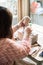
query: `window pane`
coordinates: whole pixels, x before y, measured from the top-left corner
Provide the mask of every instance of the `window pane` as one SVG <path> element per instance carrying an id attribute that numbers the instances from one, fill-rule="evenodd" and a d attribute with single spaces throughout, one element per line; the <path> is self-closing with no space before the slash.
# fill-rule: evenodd
<path id="1" fill-rule="evenodd" d="M 13 16 L 13 26 L 16 22 L 17 24 L 17 8 L 18 0 L 0 0 L 0 6 L 2 6 L 6 7 L 12 12 Z"/>
<path id="2" fill-rule="evenodd" d="M 0 6 L 4 6 L 10 9 L 13 15 L 17 15 L 17 0 L 0 0 Z"/>

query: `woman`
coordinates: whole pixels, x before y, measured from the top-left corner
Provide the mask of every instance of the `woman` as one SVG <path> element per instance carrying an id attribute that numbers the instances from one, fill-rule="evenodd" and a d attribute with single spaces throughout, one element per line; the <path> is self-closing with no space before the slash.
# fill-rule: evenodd
<path id="1" fill-rule="evenodd" d="M 22 27 L 22 26 L 24 27 L 24 26 L 27 26 L 28 23 L 27 22 L 28 22 L 28 19 L 27 19 L 27 22 L 24 22 L 24 20 L 21 20 L 21 22 L 16 25 L 12 27 L 12 15 L 11 12 L 7 8 L 3 7 L 0 6 L 0 65 L 12 65 L 14 63 L 14 61 L 18 60 L 18 59 L 21 59 L 27 56 L 28 56 L 30 49 L 31 46 L 30 46 L 30 38 L 29 37 L 31 33 L 31 29 L 28 27 L 25 30 L 24 36 L 23 38 L 22 41 L 20 41 L 20 44 L 16 43 L 13 39 L 13 34 L 17 29 L 19 29 L 20 27 Z M 23 22 L 24 22 L 24 23 Z M 27 23 L 27 24 L 26 24 Z"/>

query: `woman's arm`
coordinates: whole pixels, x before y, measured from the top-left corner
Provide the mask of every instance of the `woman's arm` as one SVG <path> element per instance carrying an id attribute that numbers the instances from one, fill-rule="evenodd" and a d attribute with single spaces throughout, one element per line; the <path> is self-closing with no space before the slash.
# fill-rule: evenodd
<path id="1" fill-rule="evenodd" d="M 10 39 L 7 39 L 7 38 L 1 41 L 0 48 L 0 63 L 1 65 L 4 64 L 4 65 L 13 63 L 15 60 L 19 60 L 27 56 L 28 56 L 31 46 L 30 43 L 30 38 L 26 35 L 28 34 L 26 34 L 23 39 L 23 40 L 19 42 L 21 43 L 18 43 Z M 26 33 L 30 30 L 26 29 L 27 32 Z M 31 29 L 30 32 L 28 33 L 31 33 Z M 3 43 L 4 40 L 4 45 Z"/>
<path id="2" fill-rule="evenodd" d="M 30 49 L 31 48 L 30 41 L 28 40 L 23 40 L 19 42 L 21 43 L 17 43 L 11 40 L 9 40 L 10 44 L 9 42 L 9 48 L 6 49 L 9 51 L 10 55 L 10 57 L 13 57 L 9 59 L 11 59 L 15 60 L 18 59 L 19 60 L 29 55 Z"/>
<path id="3" fill-rule="evenodd" d="M 17 24 L 13 26 L 12 25 L 13 32 L 16 32 L 21 26 Z"/>
<path id="4" fill-rule="evenodd" d="M 20 22 L 19 20 L 19 23 L 13 26 L 12 25 L 13 32 L 16 32 L 20 27 L 24 27 L 23 20 L 23 18 Z"/>
<path id="5" fill-rule="evenodd" d="M 8 39 L 9 43 L 8 41 L 10 48 L 11 51 L 9 52 L 12 53 L 12 55 L 13 53 L 12 58 L 16 59 L 20 59 L 25 57 L 28 56 L 29 52 L 31 47 L 30 42 L 31 39 L 26 35 L 28 34 L 26 34 L 22 41 L 21 41 L 18 43 L 17 43 L 12 40 Z M 26 29 L 26 31 L 30 34 L 31 32 L 31 30 L 29 30 L 27 31 Z M 28 32 L 29 31 L 30 31 L 30 32 Z"/>

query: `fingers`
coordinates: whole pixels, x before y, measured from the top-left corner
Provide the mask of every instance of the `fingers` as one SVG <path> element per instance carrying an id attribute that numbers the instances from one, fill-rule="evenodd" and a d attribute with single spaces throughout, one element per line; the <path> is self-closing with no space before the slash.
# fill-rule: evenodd
<path id="1" fill-rule="evenodd" d="M 31 20 L 32 19 L 28 16 L 24 16 L 26 17 L 23 17 L 19 24 L 24 27 L 27 26 L 28 26 L 28 24 Z"/>
<path id="2" fill-rule="evenodd" d="M 24 18 L 23 16 L 23 20 L 31 21 L 31 18 L 29 16 L 25 16 Z"/>
<path id="3" fill-rule="evenodd" d="M 28 26 L 28 24 L 31 20 L 32 19 L 28 16 L 24 16 L 26 17 L 23 17 L 23 24 L 26 26 Z"/>
<path id="4" fill-rule="evenodd" d="M 32 30 L 31 27 L 27 26 L 25 29 L 25 30 L 27 34 L 31 34 Z"/>

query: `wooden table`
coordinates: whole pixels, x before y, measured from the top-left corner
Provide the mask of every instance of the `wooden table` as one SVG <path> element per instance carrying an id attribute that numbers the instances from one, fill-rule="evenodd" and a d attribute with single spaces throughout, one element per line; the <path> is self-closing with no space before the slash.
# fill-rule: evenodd
<path id="1" fill-rule="evenodd" d="M 38 55 L 42 52 L 41 51 L 43 51 L 43 31 L 43 27 L 35 24 L 32 24 L 32 28 L 35 32 L 36 33 L 38 34 L 38 41 L 37 41 L 40 46 L 41 46 L 40 49 L 42 48 L 42 50 L 41 49 L 38 53 L 35 54 L 37 55 L 33 54 L 34 55 L 31 54 L 27 56 L 32 60 L 38 64 L 36 65 L 43 65 L 42 62 L 43 64 L 43 57 L 41 57 Z"/>

